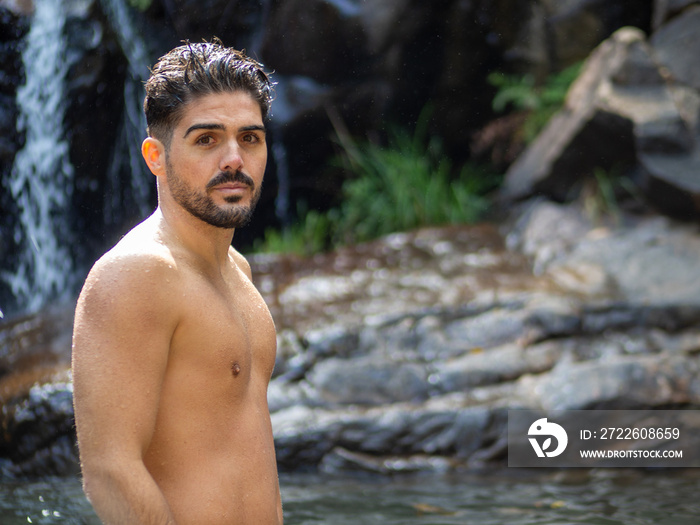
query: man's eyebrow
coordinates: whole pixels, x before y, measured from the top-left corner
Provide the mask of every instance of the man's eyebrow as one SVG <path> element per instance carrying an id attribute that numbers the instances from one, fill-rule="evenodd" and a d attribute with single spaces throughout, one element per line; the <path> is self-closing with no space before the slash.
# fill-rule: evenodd
<path id="1" fill-rule="evenodd" d="M 200 123 L 192 125 L 188 128 L 183 136 L 184 139 L 192 132 L 198 130 L 218 130 L 225 131 L 226 127 L 222 124 L 214 123 Z M 239 132 L 250 131 L 260 131 L 266 134 L 266 130 L 265 126 L 261 125 L 250 125 L 239 128 Z"/>
<path id="2" fill-rule="evenodd" d="M 244 126 L 240 128 L 239 129 L 240 132 L 247 131 L 260 131 L 265 134 L 267 130 L 266 130 L 265 126 L 261 125 L 251 125 L 249 126 Z"/>
<path id="3" fill-rule="evenodd" d="M 199 124 L 195 124 L 189 127 L 182 138 L 186 138 L 191 132 L 202 129 L 209 130 L 220 130 L 225 131 L 226 127 L 222 124 L 210 123 L 201 123 Z"/>

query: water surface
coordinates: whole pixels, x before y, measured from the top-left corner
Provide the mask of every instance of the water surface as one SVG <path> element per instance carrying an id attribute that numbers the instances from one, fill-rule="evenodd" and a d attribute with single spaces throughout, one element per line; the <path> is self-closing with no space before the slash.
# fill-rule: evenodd
<path id="1" fill-rule="evenodd" d="M 586 471 L 575 469 L 553 473 L 513 470 L 485 475 L 427 475 L 393 478 L 369 476 L 332 476 L 312 474 L 282 474 L 281 479 L 286 525 L 441 525 L 464 524 L 497 525 L 568 524 L 631 525 L 653 524 L 694 525 L 700 521 L 700 472 L 646 472 L 614 470 Z M 39 524 L 100 524 L 83 495 L 78 479 L 51 479 L 29 483 L 0 483 L 0 525 Z"/>

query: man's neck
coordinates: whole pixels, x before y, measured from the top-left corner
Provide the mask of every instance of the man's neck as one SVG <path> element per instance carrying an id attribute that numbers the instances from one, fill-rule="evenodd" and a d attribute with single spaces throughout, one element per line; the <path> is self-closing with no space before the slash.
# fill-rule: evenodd
<path id="1" fill-rule="evenodd" d="M 159 206 L 151 218 L 157 222 L 157 227 L 166 242 L 175 244 L 186 252 L 198 264 L 211 270 L 219 272 L 229 264 L 229 251 L 235 230 L 215 227 L 192 215 L 178 205 L 171 202 L 171 206 Z"/>

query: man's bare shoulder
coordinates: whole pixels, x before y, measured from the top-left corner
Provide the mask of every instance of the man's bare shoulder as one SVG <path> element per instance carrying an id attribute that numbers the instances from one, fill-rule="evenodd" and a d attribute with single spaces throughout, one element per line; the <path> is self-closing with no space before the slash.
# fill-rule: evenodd
<path id="1" fill-rule="evenodd" d="M 229 253 L 234 263 L 248 278 L 248 279 L 252 280 L 252 272 L 251 267 L 249 263 L 245 257 L 239 252 L 235 248 L 232 247 L 229 249 Z"/>
<path id="2" fill-rule="evenodd" d="M 111 306 L 127 305 L 136 310 L 150 305 L 149 309 L 168 299 L 177 286 L 178 274 L 177 263 L 171 249 L 160 239 L 157 231 L 147 220 L 133 229 L 95 263 L 87 277 L 81 293 L 78 306 L 87 301 L 102 303 L 108 300 Z"/>

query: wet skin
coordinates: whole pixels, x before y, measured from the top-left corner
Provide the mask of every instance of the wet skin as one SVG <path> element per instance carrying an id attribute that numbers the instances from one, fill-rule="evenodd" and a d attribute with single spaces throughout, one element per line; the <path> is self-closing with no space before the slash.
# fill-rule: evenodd
<path id="1" fill-rule="evenodd" d="M 210 202 L 209 209 L 231 215 L 255 202 L 263 177 L 267 155 L 264 129 L 259 106 L 247 93 L 237 92 L 205 96 L 190 103 L 174 131 L 169 149 L 155 139 L 145 140 L 143 155 L 158 181 L 159 208 L 96 263 L 86 281 L 76 309 L 73 356 L 75 414 L 86 492 L 104 523 L 251 524 L 277 524 L 282 522 L 276 463 L 266 393 L 275 359 L 276 337 L 274 325 L 266 305 L 252 283 L 249 264 L 230 245 L 234 229 L 212 226 L 187 210 L 187 199 Z M 209 183 L 223 173 L 244 172 L 252 182 Z M 186 192 L 174 197 L 173 182 Z"/>

